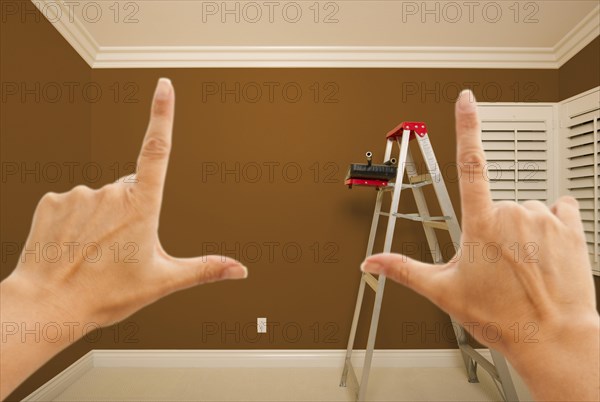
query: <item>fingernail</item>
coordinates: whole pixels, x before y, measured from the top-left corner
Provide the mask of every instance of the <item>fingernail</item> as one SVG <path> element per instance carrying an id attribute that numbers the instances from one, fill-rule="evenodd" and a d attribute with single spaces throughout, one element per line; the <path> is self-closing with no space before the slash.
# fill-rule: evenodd
<path id="1" fill-rule="evenodd" d="M 157 85 L 155 94 L 155 98 L 158 99 L 166 99 L 169 95 L 172 89 L 172 84 L 169 78 L 160 78 Z"/>
<path id="2" fill-rule="evenodd" d="M 360 269 L 364 272 L 374 273 L 378 275 L 382 268 L 380 264 L 367 260 L 361 264 Z"/>
<path id="3" fill-rule="evenodd" d="M 248 268 L 240 264 L 236 264 L 226 268 L 224 271 L 223 276 L 224 279 L 242 279 L 247 278 L 248 274 Z"/>
<path id="4" fill-rule="evenodd" d="M 460 110 L 464 112 L 474 112 L 476 108 L 476 100 L 474 95 L 472 91 L 468 89 L 464 89 L 460 94 L 458 100 L 458 105 Z"/>

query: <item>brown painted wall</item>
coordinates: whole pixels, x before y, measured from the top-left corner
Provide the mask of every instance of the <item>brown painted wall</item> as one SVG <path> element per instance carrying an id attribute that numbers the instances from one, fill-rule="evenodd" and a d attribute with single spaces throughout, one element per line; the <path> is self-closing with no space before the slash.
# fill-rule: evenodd
<path id="1" fill-rule="evenodd" d="M 365 150 L 373 150 L 377 158 L 382 158 L 385 133 L 402 120 L 427 120 L 439 161 L 447 171 L 449 191 L 458 210 L 459 206 L 455 169 L 455 141 L 453 123 L 453 102 L 458 88 L 472 82 L 481 101 L 557 100 L 557 71 L 511 70 L 229 69 L 182 70 L 93 70 L 92 79 L 104 85 L 134 83 L 139 89 L 137 103 L 122 104 L 107 100 L 92 106 L 92 159 L 125 165 L 135 159 L 145 129 L 150 96 L 158 76 L 172 77 L 178 95 L 174 143 L 159 233 L 167 252 L 184 257 L 212 250 L 235 256 L 248 264 L 251 276 L 244 282 L 218 284 L 185 291 L 152 305 L 129 319 L 138 327 L 137 344 L 125 345 L 104 344 L 99 347 L 180 348 L 345 348 L 359 279 L 358 265 L 363 259 L 375 195 L 374 191 L 358 188 L 350 191 L 341 184 L 349 162 L 362 161 Z M 450 329 L 447 317 L 424 298 L 392 283 L 386 291 L 377 348 L 454 348 L 451 337 L 436 339 L 436 327 Z M 422 249 L 425 240 L 417 225 L 403 224 L 398 231 L 396 251 L 414 244 Z M 255 341 L 253 330 L 257 316 L 279 324 L 271 334 Z M 401 210 L 415 211 L 409 196 L 401 201 Z M 367 319 L 359 332 L 359 345 L 365 342 Z M 301 88 L 302 96 L 292 103 L 293 88 Z M 299 261 L 294 263 L 296 247 L 303 253 Z M 271 103 L 267 86 L 276 88 Z M 267 165 L 275 166 L 271 183 Z M 273 243 L 274 253 L 271 260 L 268 245 Z M 303 170 L 296 183 L 296 168 Z M 429 259 L 417 251 L 413 257 Z M 287 99 L 281 92 L 284 87 L 289 91 Z M 265 91 L 259 98 L 255 88 Z M 330 90 L 335 93 L 325 102 Z M 227 168 L 233 171 L 221 176 Z M 256 257 L 257 248 L 263 256 Z M 295 339 L 297 330 L 303 334 Z"/>
<path id="2" fill-rule="evenodd" d="M 90 161 L 90 135 L 91 103 L 86 101 L 82 93 L 82 86 L 88 84 L 91 78 L 90 68 L 56 31 L 36 10 L 31 2 L 22 2 L 22 7 L 17 15 L 2 14 L 2 23 L 0 27 L 0 68 L 1 84 L 0 115 L 0 150 L 2 174 L 0 197 L 0 232 L 2 251 L 0 278 L 6 277 L 15 267 L 18 257 L 11 248 L 16 244 L 20 248 L 28 233 L 34 209 L 41 196 L 48 191 L 63 192 L 82 182 L 81 177 L 82 167 Z M 77 347 L 66 351 L 48 363 L 11 395 L 10 400 L 20 400 L 73 362 L 90 348 Z M 68 177 L 72 167 L 73 178 Z"/>
<path id="3" fill-rule="evenodd" d="M 559 91 L 560 101 L 600 85 L 600 37 L 598 37 L 578 53 L 559 69 Z"/>
<path id="4" fill-rule="evenodd" d="M 359 279 L 358 266 L 364 254 L 375 194 L 367 189 L 347 190 L 341 183 L 349 162 L 362 161 L 365 150 L 375 151 L 376 160 L 382 157 L 385 132 L 403 120 L 424 120 L 429 124 L 433 145 L 446 174 L 450 194 L 459 212 L 458 191 L 454 166 L 453 102 L 459 88 L 472 86 L 481 101 L 559 101 L 559 70 L 265 69 L 91 70 L 45 20 L 28 20 L 10 19 L 2 25 L 2 82 L 77 84 L 87 92 L 76 91 L 74 103 L 65 95 L 55 104 L 49 91 L 39 103 L 13 95 L 2 101 L 2 162 L 40 162 L 40 181 L 13 175 L 2 180 L 2 242 L 24 242 L 38 197 L 47 191 L 64 191 L 81 182 L 96 188 L 132 170 L 146 125 L 150 98 L 158 76 L 172 77 L 178 97 L 174 144 L 161 219 L 160 236 L 167 251 L 181 257 L 217 251 L 240 259 L 248 264 L 251 273 L 247 281 L 221 283 L 183 291 L 146 308 L 119 325 L 96 332 L 52 360 L 13 394 L 12 399 L 22 398 L 92 348 L 345 348 Z M 377 348 L 454 348 L 447 316 L 425 299 L 391 282 L 387 287 Z M 422 251 L 425 239 L 417 226 L 400 225 L 395 248 L 417 258 L 429 259 Z M 268 317 L 271 333 L 256 339 L 254 328 L 257 317 Z M 15 267 L 17 256 L 3 251 L 2 278 Z M 366 307 L 357 345 L 364 345 L 370 308 Z M 61 180 L 52 184 L 52 162 L 63 166 Z M 401 210 L 415 210 L 408 196 L 401 201 Z M 69 162 L 78 163 L 73 180 L 67 176 Z M 368 294 L 365 306 L 373 299 Z"/>

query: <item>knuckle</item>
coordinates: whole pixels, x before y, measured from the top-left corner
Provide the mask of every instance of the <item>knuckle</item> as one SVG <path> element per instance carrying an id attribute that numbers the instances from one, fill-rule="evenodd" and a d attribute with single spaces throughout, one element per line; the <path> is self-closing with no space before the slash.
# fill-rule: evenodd
<path id="1" fill-rule="evenodd" d="M 474 147 L 466 147 L 465 149 L 461 149 L 460 154 L 460 160 L 462 164 L 461 168 L 468 170 L 462 173 L 467 173 L 471 170 L 482 171 L 484 168 L 486 161 L 483 151 Z"/>
<path id="2" fill-rule="evenodd" d="M 504 201 L 499 201 L 495 203 L 495 206 L 497 210 L 503 213 L 511 213 L 509 214 L 519 213 L 522 211 L 523 207 L 517 203 L 513 201 L 509 201 L 503 200 Z"/>
<path id="3" fill-rule="evenodd" d="M 92 191 L 93 190 L 85 185 L 80 185 L 82 184 L 75 186 L 71 191 L 71 193 L 78 194 L 88 194 L 92 192 Z"/>
<path id="4" fill-rule="evenodd" d="M 548 209 L 545 204 L 538 200 L 527 200 L 520 204 L 526 209 L 537 211 L 544 211 Z"/>
<path id="5" fill-rule="evenodd" d="M 215 265 L 209 262 L 204 268 L 197 271 L 195 281 L 199 284 L 205 283 L 209 283 L 217 281 L 221 278 L 222 271 L 221 267 Z"/>
<path id="6" fill-rule="evenodd" d="M 77 185 L 77 186 L 70 190 L 69 192 L 65 193 L 66 196 L 70 198 L 81 199 L 88 199 L 94 194 L 94 190 L 84 185 Z"/>
<path id="7" fill-rule="evenodd" d="M 527 200 L 522 203 L 523 206 L 530 206 L 528 207 L 539 205 L 537 204 L 542 204 L 539 201 L 535 200 Z"/>
<path id="8" fill-rule="evenodd" d="M 151 159 L 160 159 L 164 158 L 169 155 L 170 149 L 170 143 L 165 140 L 165 139 L 157 137 L 149 137 L 145 142 L 141 153 L 143 157 Z"/>
<path id="9" fill-rule="evenodd" d="M 557 204 L 558 205 L 568 205 L 573 207 L 577 209 L 579 209 L 579 203 L 577 199 L 571 196 L 563 196 L 558 199 Z"/>
<path id="10" fill-rule="evenodd" d="M 209 255 L 202 258 L 203 262 L 203 266 L 199 269 L 195 270 L 195 281 L 200 284 L 205 283 L 209 283 L 217 281 L 221 279 L 223 275 L 226 264 L 229 259 L 225 257 L 218 256 L 214 255 Z"/>
<path id="11" fill-rule="evenodd" d="M 51 206 L 58 204 L 60 195 L 54 192 L 46 192 L 41 198 L 38 204 L 38 207 Z"/>

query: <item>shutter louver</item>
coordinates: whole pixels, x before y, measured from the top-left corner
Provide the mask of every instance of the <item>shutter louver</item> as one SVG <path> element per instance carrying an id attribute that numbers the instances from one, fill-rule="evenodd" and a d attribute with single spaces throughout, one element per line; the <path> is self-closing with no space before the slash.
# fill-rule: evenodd
<path id="1" fill-rule="evenodd" d="M 504 106 L 485 105 L 482 111 L 482 141 L 488 164 L 487 169 L 492 196 L 495 201 L 510 200 L 519 202 L 527 200 L 539 200 L 546 203 L 552 198 L 549 189 L 548 171 L 551 148 L 549 144 L 552 128 L 552 107 L 539 106 L 536 115 L 531 119 L 531 106 L 521 108 L 517 107 L 508 108 Z"/>
<path id="2" fill-rule="evenodd" d="M 563 140 L 565 171 L 565 184 L 567 192 L 579 201 L 586 241 L 594 273 L 600 274 L 600 142 L 600 93 L 596 91 L 584 96 L 573 99 L 564 103 L 561 120 L 563 131 Z"/>

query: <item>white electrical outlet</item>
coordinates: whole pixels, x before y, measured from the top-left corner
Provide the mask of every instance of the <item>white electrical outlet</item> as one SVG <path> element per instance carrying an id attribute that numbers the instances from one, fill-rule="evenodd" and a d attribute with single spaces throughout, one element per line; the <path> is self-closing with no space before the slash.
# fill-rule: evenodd
<path id="1" fill-rule="evenodd" d="M 263 317 L 259 317 L 258 319 L 257 317 L 257 333 L 267 333 L 267 318 Z"/>

